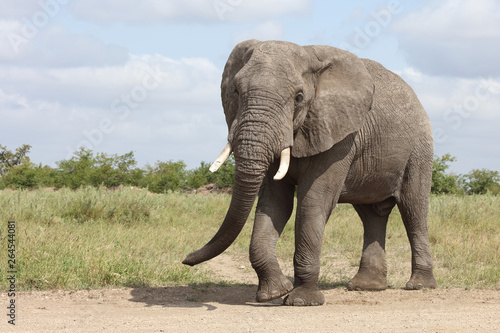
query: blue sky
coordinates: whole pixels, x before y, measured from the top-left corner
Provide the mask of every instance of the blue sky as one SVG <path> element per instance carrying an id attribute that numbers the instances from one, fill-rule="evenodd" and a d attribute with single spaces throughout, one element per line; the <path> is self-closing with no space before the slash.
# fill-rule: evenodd
<path id="1" fill-rule="evenodd" d="M 56 161 L 67 159 L 78 146 L 85 146 L 96 152 L 123 154 L 133 150 L 140 166 L 157 161 L 183 160 L 189 168 L 196 168 L 201 161 L 212 162 L 225 144 L 227 132 L 220 99 L 220 82 L 223 66 L 234 45 L 244 39 L 285 40 L 303 45 L 324 44 L 346 49 L 360 56 L 378 61 L 401 76 L 413 87 L 427 111 L 434 127 L 436 155 L 450 153 L 459 159 L 451 167 L 455 173 L 466 173 L 475 168 L 500 169 L 500 15 L 500 2 L 493 0 L 328 1 L 324 0 L 186 0 L 182 1 L 162 0 L 126 1 L 104 0 L 0 0 L 0 143 L 13 149 L 23 144 L 33 145 L 30 156 L 33 162 L 54 166 Z"/>

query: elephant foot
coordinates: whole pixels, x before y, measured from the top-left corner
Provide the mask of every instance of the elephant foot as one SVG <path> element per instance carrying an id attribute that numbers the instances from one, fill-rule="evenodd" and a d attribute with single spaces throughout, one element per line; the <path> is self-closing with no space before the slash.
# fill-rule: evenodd
<path id="1" fill-rule="evenodd" d="M 319 290 L 315 289 L 307 288 L 300 286 L 291 291 L 284 301 L 284 305 L 293 306 L 316 306 L 323 305 L 325 301 L 325 297 Z"/>
<path id="2" fill-rule="evenodd" d="M 377 291 L 384 290 L 388 288 L 386 274 L 376 269 L 361 268 L 358 272 L 347 284 L 347 289 L 351 291 L 361 291 L 359 290 Z"/>
<path id="3" fill-rule="evenodd" d="M 422 270 L 417 270 L 413 272 L 411 278 L 406 284 L 405 289 L 408 290 L 419 290 L 424 288 L 428 288 L 433 289 L 437 287 L 437 283 L 434 277 L 431 269 L 424 269 Z"/>
<path id="4" fill-rule="evenodd" d="M 259 279 L 259 286 L 256 299 L 259 302 L 263 302 L 270 301 L 274 299 L 278 298 L 287 294 L 293 289 L 293 285 L 291 281 L 285 276 L 282 274 L 277 278 L 267 278 Z"/>

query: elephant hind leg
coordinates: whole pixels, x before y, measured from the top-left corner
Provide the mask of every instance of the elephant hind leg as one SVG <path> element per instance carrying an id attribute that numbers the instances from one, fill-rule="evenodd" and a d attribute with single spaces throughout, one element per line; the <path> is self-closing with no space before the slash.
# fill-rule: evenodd
<path id="1" fill-rule="evenodd" d="M 433 274 L 433 265 L 429 241 L 427 219 L 429 207 L 432 166 L 432 158 L 418 158 L 412 155 L 408 163 L 399 198 L 397 200 L 397 204 L 401 214 L 407 233 L 411 247 L 412 257 L 412 271 L 410 279 L 406 285 L 406 289 L 411 290 L 425 288 L 435 288 L 437 284 Z"/>
<path id="2" fill-rule="evenodd" d="M 385 290 L 387 287 L 387 271 L 385 249 L 386 227 L 389 215 L 395 205 L 395 198 L 390 198 L 379 204 L 353 205 L 361 219 L 364 227 L 364 241 L 362 255 L 358 272 L 347 284 L 348 290 Z"/>

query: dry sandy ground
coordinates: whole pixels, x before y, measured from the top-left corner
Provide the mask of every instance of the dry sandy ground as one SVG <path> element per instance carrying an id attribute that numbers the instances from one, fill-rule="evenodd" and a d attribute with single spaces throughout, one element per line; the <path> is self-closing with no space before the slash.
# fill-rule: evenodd
<path id="1" fill-rule="evenodd" d="M 348 292 L 343 288 L 325 290 L 326 304 L 319 307 L 287 307 L 280 305 L 281 300 L 263 304 L 255 302 L 256 278 L 247 266 L 237 266 L 235 261 L 226 254 L 211 261 L 209 267 L 221 276 L 245 284 L 240 286 L 179 286 L 175 287 L 74 291 L 59 291 L 19 293 L 16 298 L 17 308 L 15 328 L 7 323 L 8 318 L 5 314 L 1 316 L 0 332 L 221 332 L 373 332 L 500 332 L 500 291 L 445 289 L 414 291 L 392 289 L 381 292 Z M 1 294 L 0 303 L 5 313 L 8 299 L 6 294 Z"/>

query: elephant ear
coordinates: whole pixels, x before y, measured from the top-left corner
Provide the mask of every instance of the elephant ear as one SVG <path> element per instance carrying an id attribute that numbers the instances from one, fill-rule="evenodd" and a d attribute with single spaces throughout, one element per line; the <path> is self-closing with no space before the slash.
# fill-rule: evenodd
<path id="1" fill-rule="evenodd" d="M 303 123 L 296 132 L 292 152 L 293 156 L 300 157 L 311 156 L 326 151 L 350 134 L 357 131 L 363 126 L 366 115 L 371 108 L 374 90 L 373 79 L 359 58 L 352 53 L 328 46 L 304 46 L 311 57 L 311 68 L 316 78 L 315 96 L 311 104 Z"/>
<path id="2" fill-rule="evenodd" d="M 231 127 L 232 129 L 235 121 L 238 109 L 238 96 L 235 90 L 234 77 L 246 63 L 250 57 L 253 49 L 253 46 L 261 42 L 257 40 L 247 40 L 236 45 L 229 57 L 226 63 L 223 73 L 221 85 L 221 97 L 227 124 L 229 131 L 229 142 L 232 142 L 232 134 Z"/>

